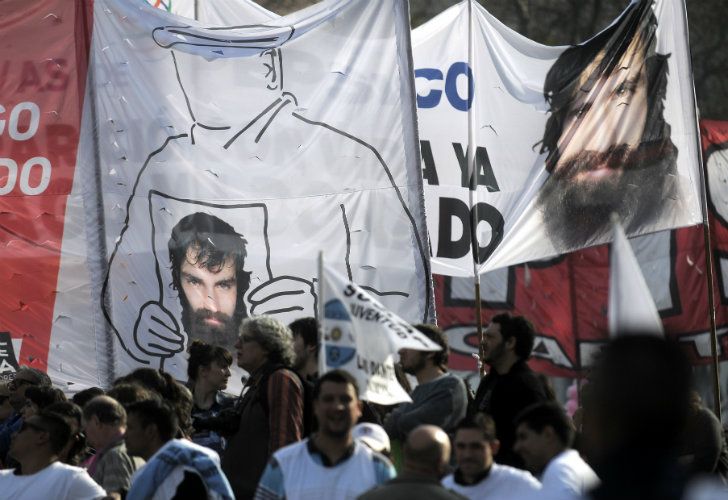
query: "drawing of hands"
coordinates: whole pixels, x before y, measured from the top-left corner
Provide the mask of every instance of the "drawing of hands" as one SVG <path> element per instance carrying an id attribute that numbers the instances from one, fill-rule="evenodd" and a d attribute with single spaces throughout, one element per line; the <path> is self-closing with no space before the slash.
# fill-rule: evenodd
<path id="1" fill-rule="evenodd" d="M 185 339 L 174 316 L 159 302 L 150 301 L 144 304 L 140 310 L 134 329 L 134 340 L 140 351 L 152 358 L 161 358 L 160 367 L 164 359 L 169 358 L 184 350 Z"/>
<path id="2" fill-rule="evenodd" d="M 251 316 L 272 315 L 287 325 L 294 320 L 304 316 L 315 316 L 317 298 L 314 287 L 314 281 L 291 276 L 281 276 L 260 285 L 250 292 L 248 299 L 250 306 L 250 312 Z"/>

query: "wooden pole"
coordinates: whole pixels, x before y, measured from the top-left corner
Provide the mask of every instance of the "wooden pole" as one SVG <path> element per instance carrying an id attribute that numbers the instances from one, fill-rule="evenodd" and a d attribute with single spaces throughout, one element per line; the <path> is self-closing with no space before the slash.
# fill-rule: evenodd
<path id="1" fill-rule="evenodd" d="M 477 199 L 477 174 L 475 166 L 475 151 L 476 147 L 474 118 L 471 105 L 474 101 L 474 82 L 468 81 L 468 94 L 470 106 L 468 108 L 468 129 L 467 162 L 469 172 L 469 200 L 472 216 L 470 225 L 473 259 L 473 275 L 474 283 L 475 317 L 479 342 L 478 357 L 478 365 L 480 376 L 484 376 L 483 349 L 482 345 L 484 334 L 483 330 L 479 267 L 479 243 L 477 235 L 478 212 Z M 472 70 L 474 62 L 473 53 L 474 49 L 473 38 L 473 0 L 468 0 L 468 64 Z"/>
<path id="2" fill-rule="evenodd" d="M 693 103 L 692 110 L 694 117 L 695 134 L 697 143 L 696 148 L 700 169 L 701 206 L 703 219 L 703 227 L 705 251 L 706 275 L 706 280 L 708 296 L 708 311 L 710 326 L 710 337 L 713 377 L 714 412 L 720 421 L 722 421 L 721 409 L 719 357 L 715 313 L 714 288 L 714 280 L 712 250 L 709 221 L 709 212 L 707 200 L 707 167 L 703 161 L 702 148 L 698 118 L 698 110 L 694 84 L 694 75 L 691 58 L 688 59 L 693 95 Z M 688 18 L 685 2 L 683 2 L 683 12 L 686 42 L 689 48 Z"/>
<path id="3" fill-rule="evenodd" d="M 708 292 L 708 309 L 710 325 L 710 338 L 713 378 L 714 411 L 719 420 L 722 421 L 721 410 L 721 403 L 719 370 L 719 359 L 715 309 L 714 290 L 714 280 L 712 250 L 710 231 L 707 214 L 703 223 L 706 261 L 706 277 Z"/>

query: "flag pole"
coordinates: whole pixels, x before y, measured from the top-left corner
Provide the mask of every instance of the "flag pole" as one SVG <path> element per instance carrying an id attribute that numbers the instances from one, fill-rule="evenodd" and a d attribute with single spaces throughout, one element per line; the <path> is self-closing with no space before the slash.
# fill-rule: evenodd
<path id="1" fill-rule="evenodd" d="M 714 294 L 715 278 L 714 280 L 712 245 L 709 222 L 709 215 L 707 203 L 707 168 L 703 160 L 701 145 L 698 145 L 698 154 L 701 167 L 700 172 L 701 196 L 702 200 L 701 207 L 703 214 L 703 229 L 705 256 L 707 293 L 708 303 L 708 313 L 710 325 L 710 338 L 712 375 L 714 406 L 714 411 L 718 419 L 722 422 L 720 388 L 718 343 L 716 321 L 716 310 Z M 698 127 L 698 138 L 700 137 Z"/>
<path id="2" fill-rule="evenodd" d="M 469 203 L 472 215 L 470 227 L 473 257 L 474 296 L 477 331 L 479 342 L 478 354 L 479 358 L 478 365 L 480 375 L 484 376 L 483 351 L 483 346 L 484 335 L 483 331 L 479 268 L 479 244 L 477 236 L 478 211 L 477 200 L 477 175 L 475 165 L 475 130 L 472 106 L 474 99 L 474 84 L 471 79 L 468 83 L 468 131 L 467 160 L 469 179 Z M 468 0 L 468 64 L 472 72 L 473 64 L 473 44 L 473 0 Z"/>
<path id="3" fill-rule="evenodd" d="M 694 83 L 694 75 L 692 61 L 688 56 L 688 62 L 693 98 L 693 108 L 695 132 L 697 143 L 696 147 L 700 170 L 701 207 L 703 220 L 703 229 L 705 252 L 706 280 L 708 297 L 708 313 L 710 325 L 710 338 L 713 378 L 714 412 L 718 419 L 722 421 L 721 409 L 719 356 L 716 321 L 716 309 L 714 297 L 714 279 L 712 247 L 709 220 L 709 212 L 707 200 L 707 166 L 704 161 L 702 151 L 697 102 Z M 689 40 L 688 19 L 685 1 L 682 1 L 686 45 L 690 46 Z"/>
<path id="4" fill-rule="evenodd" d="M 318 277 L 318 281 L 316 305 L 315 311 L 318 328 L 318 351 L 319 349 L 318 363 L 319 377 L 327 371 L 325 354 L 324 321 L 324 262 L 323 251 L 320 251 L 318 257 L 317 269 Z"/>
<path id="5" fill-rule="evenodd" d="M 708 292 L 708 302 L 710 326 L 710 340 L 712 362 L 713 380 L 714 411 L 719 420 L 722 421 L 721 414 L 721 402 L 720 389 L 718 344 L 716 322 L 716 312 L 714 296 L 714 280 L 712 250 L 712 246 L 708 216 L 707 207 L 703 207 L 704 213 L 703 229 L 706 260 L 706 277 Z M 707 188 L 703 182 L 703 189 Z M 705 180 L 705 174 L 701 175 Z M 702 162 L 702 153 L 701 155 L 701 164 Z"/>

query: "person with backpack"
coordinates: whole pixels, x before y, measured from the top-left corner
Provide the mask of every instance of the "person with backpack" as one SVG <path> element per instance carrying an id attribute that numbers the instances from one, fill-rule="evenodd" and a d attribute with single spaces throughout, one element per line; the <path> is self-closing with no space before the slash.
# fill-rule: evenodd
<path id="1" fill-rule="evenodd" d="M 236 407 L 236 412 L 239 416 L 237 431 L 229 438 L 227 447 L 222 458 L 222 468 L 229 479 L 236 498 L 245 499 L 254 497 L 257 484 L 271 455 L 282 447 L 302 439 L 304 431 L 304 391 L 300 379 L 291 369 L 295 358 L 292 333 L 289 328 L 274 318 L 262 316 L 243 321 L 240 336 L 236 344 L 237 364 L 251 374 Z"/>

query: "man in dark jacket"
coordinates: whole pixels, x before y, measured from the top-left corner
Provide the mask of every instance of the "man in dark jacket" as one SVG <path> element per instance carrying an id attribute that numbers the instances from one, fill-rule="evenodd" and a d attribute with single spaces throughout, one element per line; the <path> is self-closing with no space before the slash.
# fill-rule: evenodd
<path id="1" fill-rule="evenodd" d="M 490 365 L 490 372 L 482 379 L 475 397 L 469 408 L 468 414 L 473 415 L 481 411 L 491 415 L 495 421 L 500 448 L 495 458 L 497 463 L 524 469 L 523 461 L 513 450 L 515 438 L 515 417 L 526 407 L 549 399 L 547 388 L 538 376 L 528 367 L 527 362 L 533 348 L 535 331 L 532 324 L 522 316 L 515 316 L 506 313 L 493 316 L 490 324 L 485 331 L 482 348 L 484 362 Z"/>
<path id="2" fill-rule="evenodd" d="M 294 361 L 293 338 L 289 328 L 271 317 L 261 316 L 243 321 L 240 338 L 236 344 L 238 365 L 250 373 L 243 395 L 235 405 L 240 416 L 237 432 L 230 437 L 222 461 L 222 467 L 238 499 L 253 498 L 259 480 L 271 455 L 281 447 L 300 440 L 303 435 L 303 388 L 297 375 L 291 370 Z"/>

